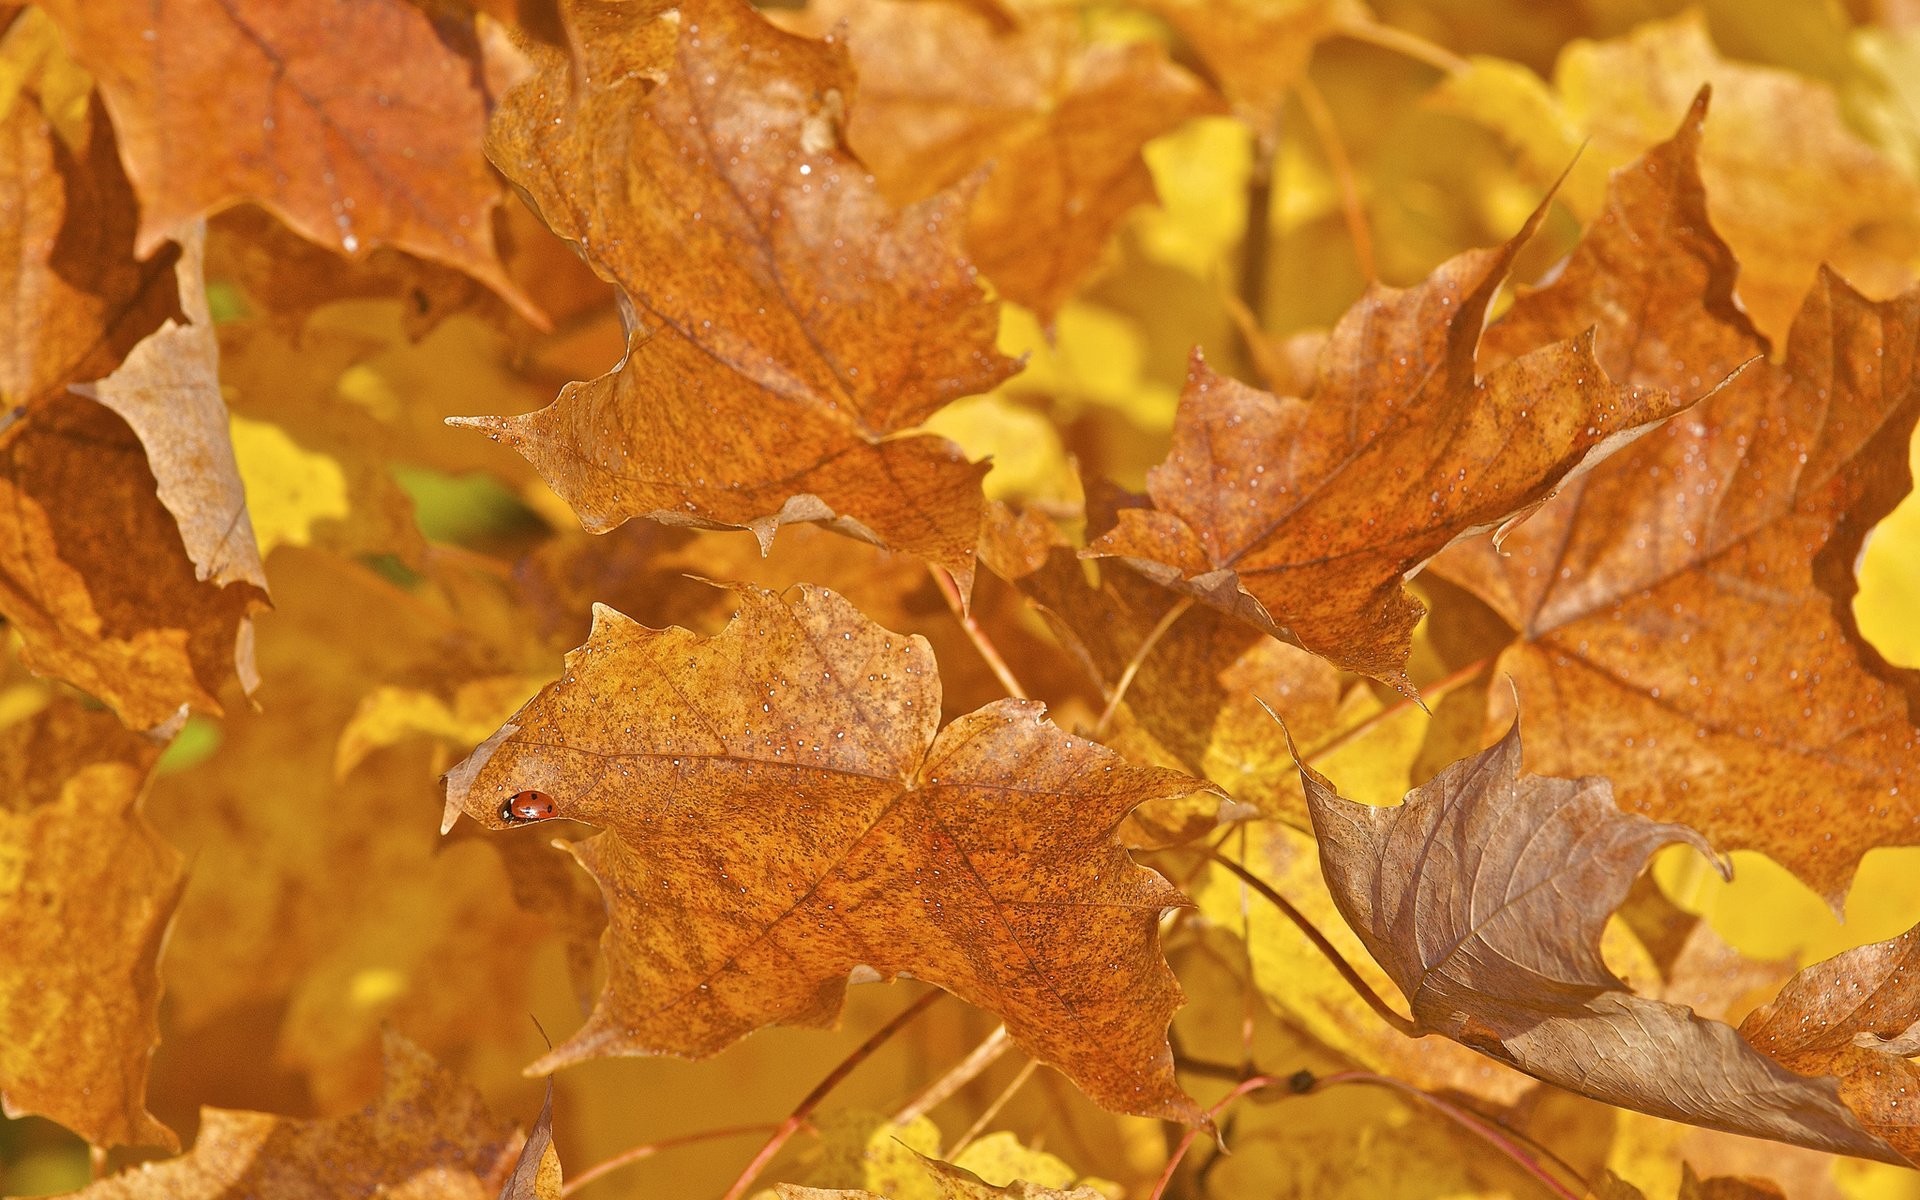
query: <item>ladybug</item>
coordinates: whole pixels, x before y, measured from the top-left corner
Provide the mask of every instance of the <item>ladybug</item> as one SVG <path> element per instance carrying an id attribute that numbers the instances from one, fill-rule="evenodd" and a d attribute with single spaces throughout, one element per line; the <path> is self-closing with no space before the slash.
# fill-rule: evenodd
<path id="1" fill-rule="evenodd" d="M 535 790 L 525 790 L 512 795 L 503 804 L 499 813 L 502 820 L 511 823 L 543 820 L 556 816 L 557 809 L 554 799 L 547 793 Z"/>

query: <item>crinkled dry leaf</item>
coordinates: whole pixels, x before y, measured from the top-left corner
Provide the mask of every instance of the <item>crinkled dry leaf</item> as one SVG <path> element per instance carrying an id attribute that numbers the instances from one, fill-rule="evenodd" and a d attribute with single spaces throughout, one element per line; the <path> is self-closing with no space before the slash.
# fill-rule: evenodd
<path id="1" fill-rule="evenodd" d="M 1109 239 L 1130 210 L 1155 199 L 1153 182 L 1139 151 L 1149 141 L 1218 106 L 1201 85 L 1150 43 L 1123 45 L 1089 40 L 1078 13 L 1040 11 L 1008 30 L 971 5 L 943 0 L 833 0 L 808 7 L 808 27 L 826 33 L 843 20 L 860 87 L 847 123 L 847 142 L 896 203 L 916 203 L 981 171 L 988 173 L 970 201 L 966 242 L 969 255 L 1002 295 L 1050 319 L 1101 260 Z"/>
<path id="2" fill-rule="evenodd" d="M 633 321 L 625 360 L 598 380 L 568 385 L 550 407 L 525 416 L 468 419 L 526 455 L 594 532 L 642 515 L 684 524 L 752 528 L 765 544 L 781 523 L 814 520 L 929 558 L 970 580 L 983 471 L 941 438 L 898 435 L 951 400 L 988 389 L 1015 367 L 993 349 L 995 313 L 957 249 L 965 199 L 952 191 L 895 211 L 840 143 L 840 126 L 855 85 L 841 49 L 780 32 L 735 0 L 695 0 L 663 16 L 641 9 L 576 29 L 573 62 L 548 53 L 535 77 L 510 95 L 490 127 L 490 154 L 532 199 L 549 225 L 622 289 Z"/>
<path id="3" fill-rule="evenodd" d="M 1729 1026 L 1700 1018 L 1684 1007 L 1631 994 L 1599 955 L 1602 930 L 1652 851 L 1675 841 L 1712 853 L 1699 833 L 1617 810 L 1606 780 L 1520 776 L 1521 747 L 1517 724 L 1496 746 L 1448 768 L 1396 807 L 1374 807 L 1345 800 L 1311 768 L 1302 768 L 1328 885 L 1348 922 L 1405 995 L 1418 1028 L 1443 1034 L 1569 1091 L 1676 1121 L 1895 1163 L 1905 1160 L 1847 1109 L 1830 1079 L 1799 1077 L 1758 1053 Z"/>
<path id="4" fill-rule="evenodd" d="M 1707 400 L 1566 489 L 1495 552 L 1479 545 L 1455 548 L 1436 569 L 1477 593 L 1520 633 L 1496 666 L 1528 701 L 1531 765 L 1552 774 L 1607 773 L 1628 809 L 1696 826 L 1723 849 L 1762 849 L 1837 905 L 1866 849 L 1914 840 L 1914 676 L 1890 667 L 1859 638 L 1848 604 L 1856 588 L 1852 567 L 1867 531 L 1910 489 L 1907 444 L 1919 412 L 1920 293 L 1872 304 L 1834 275 L 1823 272 L 1801 313 L 1782 364 L 1757 363 Z M 1611 375 L 1652 387 L 1691 386 L 1767 349 L 1731 299 L 1735 263 L 1706 224 L 1692 158 L 1705 108 L 1698 102 L 1678 136 L 1615 178 L 1608 207 L 1556 283 L 1522 297 L 1486 340 L 1499 353 L 1581 329 L 1596 329 L 1596 352 Z"/>
<path id="5" fill-rule="evenodd" d="M 1410 1039 L 1381 1020 L 1291 921 L 1225 871 L 1213 870 L 1191 892 L 1201 911 L 1214 925 L 1246 941 L 1248 977 L 1264 1001 L 1285 1020 L 1353 1064 L 1429 1090 L 1469 1094 L 1493 1105 L 1512 1106 L 1536 1083 L 1526 1077 L 1441 1038 Z M 1256 823 L 1229 843 L 1239 860 L 1288 899 L 1320 929 L 1381 995 L 1392 981 L 1365 958 L 1365 947 L 1343 926 L 1322 874 L 1312 837 L 1280 823 Z"/>
<path id="6" fill-rule="evenodd" d="M 939 729 L 940 687 L 926 642 L 886 632 L 833 593 L 805 585 L 783 597 L 742 585 L 735 620 L 715 638 L 644 628 L 602 605 L 587 643 L 567 656 L 566 672 L 448 775 L 447 827 L 463 812 L 493 829 L 514 823 L 502 806 L 524 790 L 542 793 L 555 813 L 607 830 L 573 849 L 607 894 L 609 984 L 587 1025 L 531 1069 L 544 1070 L 607 1053 L 709 1055 L 766 1023 L 827 1024 L 838 1012 L 849 972 L 860 966 L 930 981 L 1002 1016 L 1015 1040 L 1113 1110 L 1206 1122 L 1175 1082 L 1164 1030 L 1181 997 L 1157 946 L 1159 914 L 1182 899 L 1157 873 L 1133 865 L 1111 835 L 1134 806 L 1205 786 L 1174 772 L 1131 767 L 1106 748 L 1053 728 L 1037 703 L 1003 699 Z"/>
<path id="7" fill-rule="evenodd" d="M 1234 613 L 1341 666 L 1413 691 L 1405 669 L 1414 627 L 1426 609 L 1403 588 L 1403 580 L 1446 546 L 1476 531 L 1510 524 L 1544 502 L 1555 488 L 1681 409 L 1720 380 L 1683 394 L 1610 382 L 1587 335 L 1549 344 L 1478 377 L 1475 357 L 1487 306 L 1544 208 L 1506 246 L 1461 254 L 1410 290 L 1374 285 L 1337 325 L 1320 360 L 1318 382 L 1308 400 L 1274 396 L 1217 375 L 1195 356 L 1167 460 L 1148 474 L 1153 508 L 1122 510 L 1118 527 L 1091 544 L 1089 553 L 1123 558 L 1152 579 Z"/>
<path id="8" fill-rule="evenodd" d="M 261 1113 L 208 1108 L 202 1111 L 200 1132 L 192 1149 L 179 1159 L 139 1165 L 75 1193 L 76 1200 L 215 1200 L 244 1196 L 272 1197 L 276 1200 L 331 1200 L 344 1196 L 390 1196 L 412 1200 L 493 1200 L 509 1177 L 524 1139 L 518 1131 L 490 1116 L 476 1090 L 398 1033 L 387 1032 L 383 1045 L 384 1070 L 379 1098 L 356 1114 L 328 1119 L 302 1120 Z"/>
<path id="9" fill-rule="evenodd" d="M 1842 1099 L 1860 1116 L 1863 1124 L 1912 1159 L 1920 1160 L 1920 1066 L 1910 1060 L 1920 1047 L 1920 973 L 1913 970 L 1920 945 L 1920 930 L 1910 930 L 1893 939 L 1853 949 L 1802 970 L 1773 1001 L 1748 1016 L 1739 1031 L 1763 1053 L 1799 1074 L 1836 1077 Z"/>
<path id="10" fill-rule="evenodd" d="M 66 680 L 112 706 L 129 726 L 154 729 L 172 721 L 187 707 L 219 712 L 218 692 L 235 677 L 250 690 L 254 682 L 252 611 L 264 606 L 264 590 L 248 582 L 221 584 L 198 577 L 174 516 L 162 505 L 142 442 L 120 416 L 92 400 L 67 393 L 50 397 L 0 432 L 0 611 L 21 633 L 24 661 L 36 672 Z"/>
<path id="11" fill-rule="evenodd" d="M 553 1112 L 553 1086 L 549 1080 L 539 1117 L 520 1151 L 512 1172 L 499 1194 L 498 1200 L 561 1200 L 563 1181 L 561 1166 L 553 1142 L 552 1128 Z"/>
<path id="12" fill-rule="evenodd" d="M 156 1041 L 161 985 L 156 963 L 185 878 L 183 858 L 142 816 L 139 797 L 160 747 L 125 729 L 108 713 L 89 711 L 72 699 L 57 698 L 39 712 L 0 732 L 0 930 L 4 930 L 5 969 L 0 971 L 0 1106 L 10 1117 L 32 1112 L 53 1118 L 100 1147 L 127 1144 L 178 1146 L 176 1137 L 145 1110 L 148 1063 Z"/>
<path id="13" fill-rule="evenodd" d="M 486 113 L 474 29 L 442 11 L 436 17 L 403 0 L 348 0 L 330 5 L 282 4 L 270 0 L 51 0 L 46 9 L 65 34 L 76 58 L 96 75 L 141 203 L 138 245 L 148 254 L 190 221 L 249 199 L 269 208 L 305 237 L 350 255 L 383 243 L 455 266 L 525 306 L 495 257 L 492 216 L 501 195 L 478 144 Z"/>
<path id="14" fill-rule="evenodd" d="M 205 228 L 197 225 L 183 233 L 176 270 L 183 323 L 171 319 L 136 345 L 112 374 L 96 383 L 76 384 L 73 389 L 114 410 L 130 425 L 144 446 L 162 504 L 173 514 L 197 577 L 223 586 L 241 581 L 266 591 L 266 580 L 230 438 L 227 407 L 219 383 L 219 345 L 208 308 L 202 269 Z"/>

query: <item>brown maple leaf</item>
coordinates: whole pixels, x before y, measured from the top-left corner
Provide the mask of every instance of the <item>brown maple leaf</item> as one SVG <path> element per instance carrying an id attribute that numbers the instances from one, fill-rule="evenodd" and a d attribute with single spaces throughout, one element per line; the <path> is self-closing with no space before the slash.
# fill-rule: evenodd
<path id="1" fill-rule="evenodd" d="M 1172 64 L 1156 45 L 1092 42 L 1077 14 L 1041 11 L 1007 29 L 976 8 L 943 0 L 835 0 L 808 6 L 807 28 L 826 33 L 842 21 L 859 79 L 859 99 L 848 114 L 847 141 L 893 201 L 911 205 L 986 170 L 968 210 L 967 253 L 1003 296 L 1034 310 L 1048 322 L 1098 264 L 1111 236 L 1132 208 L 1155 199 L 1153 182 L 1140 152 L 1146 142 L 1220 106 L 1192 76 Z"/>
<path id="2" fill-rule="evenodd" d="M 219 377 L 219 345 L 208 306 L 202 270 L 205 230 L 197 225 L 183 234 L 176 271 L 183 322 L 170 319 L 135 346 L 112 374 L 96 382 L 74 385 L 72 390 L 100 402 L 123 417 L 144 445 L 161 502 L 173 515 L 198 578 L 219 584 L 246 583 L 266 593 L 267 582 L 252 527 L 230 436 L 228 412 Z"/>
<path id="3" fill-rule="evenodd" d="M 1828 272 L 1808 296 L 1781 363 L 1757 363 L 1698 406 L 1567 488 L 1495 552 L 1467 545 L 1445 555 L 1435 569 L 1477 593 L 1519 632 L 1497 664 L 1529 704 L 1531 765 L 1548 773 L 1607 773 L 1630 809 L 1696 826 L 1722 848 L 1763 850 L 1838 905 L 1860 856 L 1871 847 L 1912 841 L 1916 810 L 1907 777 L 1916 764 L 1915 675 L 1890 667 L 1860 638 L 1848 605 L 1856 588 L 1852 567 L 1867 532 L 1910 488 L 1907 444 L 1919 412 L 1920 292 L 1873 304 Z M 1767 349 L 1733 300 L 1735 261 L 1708 224 L 1694 159 L 1706 107 L 1703 95 L 1675 138 L 1614 178 L 1608 206 L 1555 284 L 1524 296 L 1486 338 L 1494 354 L 1588 327 L 1609 374 L 1652 387 L 1691 386 Z"/>
<path id="4" fill-rule="evenodd" d="M 496 256 L 491 218 L 501 195 L 477 143 L 486 115 L 473 27 L 400 0 L 350 0 L 322 6 L 255 0 L 53 0 L 46 6 L 78 59 L 96 76 L 141 203 L 138 246 L 149 254 L 186 223 L 249 199 L 272 210 L 303 236 L 350 255 L 384 243 L 457 267 L 488 284 L 537 323 L 543 320 L 508 279 Z"/>
<path id="5" fill-rule="evenodd" d="M 32 1112 L 51 1117 L 98 1146 L 136 1144 L 178 1147 L 174 1134 L 145 1110 L 148 1063 L 158 1036 L 157 1018 L 161 989 L 157 960 L 185 880 L 184 859 L 142 816 L 140 796 L 160 746 L 123 728 L 113 716 L 58 697 L 38 712 L 0 731 L 0 929 L 4 929 L 5 969 L 0 971 L 0 1105 L 10 1117 Z"/>
<path id="6" fill-rule="evenodd" d="M 1729 1026 L 1699 1017 L 1685 1007 L 1634 995 L 1609 969 L 1599 953 L 1602 929 L 1654 849 L 1680 841 L 1711 855 L 1707 841 L 1690 829 L 1618 811 L 1606 780 L 1520 776 L 1521 746 L 1517 724 L 1495 747 L 1452 765 L 1393 808 L 1346 801 L 1322 775 L 1301 767 L 1327 882 L 1344 916 L 1407 998 L 1417 1028 L 1446 1035 L 1557 1086 L 1615 1105 L 1709 1128 L 1892 1162 L 1904 1162 L 1893 1146 L 1865 1128 L 1829 1079 L 1799 1076 L 1757 1052 Z"/>
<path id="7" fill-rule="evenodd" d="M 1206 786 L 1174 772 L 1130 766 L 1106 748 L 1053 728 L 1036 702 L 1001 700 L 938 729 L 941 687 L 925 640 L 886 632 L 833 593 L 803 585 L 782 596 L 739 585 L 735 620 L 716 637 L 647 629 L 600 605 L 590 639 L 568 656 L 565 672 L 448 775 L 446 827 L 463 811 L 491 828 L 514 823 L 515 798 L 606 830 L 573 851 L 602 885 L 611 918 L 603 944 L 609 983 L 586 1026 L 529 1070 L 542 1071 L 607 1053 L 710 1055 L 767 1022 L 825 1025 L 837 1015 L 849 972 L 862 965 L 887 978 L 906 972 L 1000 1014 L 1013 1038 L 1112 1110 L 1205 1122 L 1174 1080 L 1165 1030 L 1181 995 L 1158 949 L 1158 917 L 1182 898 L 1157 873 L 1132 865 L 1112 831 L 1135 805 Z"/>
<path id="8" fill-rule="evenodd" d="M 477 1090 L 402 1036 L 389 1030 L 383 1044 L 384 1072 L 379 1098 L 357 1113 L 328 1119 L 295 1119 L 266 1113 L 204 1108 L 195 1146 L 181 1158 L 136 1166 L 73 1194 L 79 1200 L 209 1200 L 239 1196 L 273 1197 L 277 1200 L 328 1200 L 343 1196 L 391 1196 L 417 1200 L 491 1200 L 509 1178 L 524 1140 L 519 1131 L 489 1115 Z"/>
<path id="9" fill-rule="evenodd" d="M 223 586 L 196 573 L 175 518 L 161 503 L 144 445 L 121 417 L 90 399 L 68 394 L 51 396 L 0 433 L 0 612 L 21 633 L 23 659 L 35 672 L 64 679 L 113 707 L 128 725 L 145 729 L 170 725 L 187 707 L 217 712 L 223 684 L 236 678 L 249 691 L 255 680 L 251 614 L 265 603 L 262 589 L 244 581 Z"/>
<path id="10" fill-rule="evenodd" d="M 1336 325 L 1321 358 L 1317 384 L 1307 399 L 1277 397 L 1215 374 L 1196 354 L 1182 398 L 1168 459 L 1147 476 L 1152 508 L 1122 510 L 1117 528 L 1090 544 L 1089 554 L 1121 557 L 1152 579 L 1236 614 L 1341 666 L 1413 691 L 1405 670 L 1413 629 L 1426 609 L 1403 588 L 1403 580 L 1444 547 L 1476 531 L 1511 524 L 1544 502 L 1557 487 L 1690 403 L 1720 380 L 1683 394 L 1610 382 L 1585 335 L 1546 345 L 1479 376 L 1475 353 L 1488 305 L 1520 248 L 1544 214 L 1544 207 L 1505 246 L 1460 254 L 1410 290 L 1375 285 Z"/>
<path id="11" fill-rule="evenodd" d="M 892 208 L 841 143 L 841 123 L 855 84 L 841 48 L 781 33 L 735 0 L 696 0 L 663 16 L 649 9 L 577 22 L 573 61 L 548 53 L 533 78 L 510 95 L 491 125 L 489 152 L 553 228 L 621 289 L 632 317 L 626 359 L 600 379 L 568 385 L 551 406 L 526 416 L 465 419 L 522 452 L 595 532 L 638 516 L 712 527 L 752 528 L 765 546 L 781 523 L 816 520 L 930 559 L 970 580 L 983 471 L 942 438 L 898 435 L 955 398 L 988 389 L 1015 367 L 993 349 L 997 317 L 958 250 L 965 198 L 950 190 L 903 211 Z"/>

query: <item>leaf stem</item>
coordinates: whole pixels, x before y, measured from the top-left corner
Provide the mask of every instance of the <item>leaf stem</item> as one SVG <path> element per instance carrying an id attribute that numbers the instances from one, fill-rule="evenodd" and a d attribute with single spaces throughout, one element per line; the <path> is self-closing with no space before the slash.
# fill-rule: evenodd
<path id="1" fill-rule="evenodd" d="M 1341 749 L 1369 733 L 1383 723 L 1420 704 L 1420 700 L 1404 696 L 1378 712 L 1335 734 L 1306 752 L 1307 759 L 1318 759 Z M 1463 666 L 1429 686 L 1423 697 L 1437 701 L 1484 672 L 1494 659 L 1489 656 Z"/>
<path id="2" fill-rule="evenodd" d="M 1399 1014 L 1382 999 L 1332 944 L 1302 912 L 1276 890 L 1241 864 L 1213 850 L 1205 850 L 1206 856 L 1235 875 L 1270 902 L 1292 921 L 1369 1007 L 1394 1029 L 1409 1037 L 1422 1037 L 1425 1033 L 1412 1020 Z"/>
<path id="3" fill-rule="evenodd" d="M 1255 135 L 1252 161 L 1246 188 L 1246 218 L 1241 246 L 1237 291 L 1253 331 L 1264 329 L 1265 295 L 1271 243 L 1271 219 L 1274 185 L 1274 166 L 1277 159 L 1277 132 L 1261 131 Z"/>
<path id="4" fill-rule="evenodd" d="M 1148 1196 L 1148 1200 L 1161 1200 L 1178 1167 L 1200 1133 L 1199 1128 L 1188 1128 L 1174 1149 L 1161 1176 Z M 1258 1075 L 1242 1081 L 1208 1110 L 1209 1118 L 1217 1117 L 1232 1102 L 1251 1092 L 1284 1083 L 1281 1079 L 1272 1076 Z"/>
<path id="5" fill-rule="evenodd" d="M 891 1124 L 905 1125 L 933 1110 L 989 1068 L 1012 1047 L 1005 1024 L 1000 1024 L 970 1053 L 943 1076 L 927 1087 L 892 1116 Z"/>
<path id="6" fill-rule="evenodd" d="M 1357 264 L 1364 278 L 1371 282 L 1378 278 L 1368 217 L 1362 200 L 1355 171 L 1331 111 L 1324 97 L 1308 76 L 1302 74 L 1295 86 L 1295 93 L 1328 161 L 1328 165 L 1340 191 L 1343 214 Z"/>
<path id="7" fill-rule="evenodd" d="M 587 1185 L 616 1170 L 664 1151 L 686 1145 L 753 1133 L 763 1133 L 779 1128 L 775 1123 L 768 1122 L 702 1131 L 674 1137 L 628 1149 L 584 1171 L 564 1183 L 560 1193 L 562 1197 L 570 1196 Z"/>
<path id="8" fill-rule="evenodd" d="M 970 613 L 952 576 L 943 569 L 929 564 L 928 569 L 952 613 L 982 658 L 992 671 L 1009 696 L 1018 699 L 1027 699 L 1031 695 L 1022 686 L 991 640 Z"/>
<path id="9" fill-rule="evenodd" d="M 983 1111 L 947 1152 L 949 1159 L 956 1157 L 974 1140 L 979 1137 L 1013 1097 L 1032 1077 L 1040 1064 L 1038 1060 L 1029 1058 L 1027 1062 L 1007 1085 Z"/>
<path id="10" fill-rule="evenodd" d="M 1544 1165 L 1502 1127 L 1464 1108 L 1402 1080 L 1366 1071 L 1347 1070 L 1315 1079 L 1308 1090 L 1315 1091 L 1328 1087 L 1350 1084 L 1379 1086 L 1399 1092 L 1439 1112 L 1507 1157 L 1561 1200 L 1582 1200 L 1591 1190 L 1570 1166 L 1554 1157 L 1554 1162 L 1565 1172 L 1581 1182 L 1581 1190 L 1576 1192 L 1555 1178 Z"/>
<path id="11" fill-rule="evenodd" d="M 794 1134 L 807 1124 L 807 1119 L 831 1091 L 902 1028 L 926 1011 L 946 995 L 944 991 L 931 989 L 887 1023 L 847 1056 L 802 1099 L 786 1120 L 782 1121 L 723 1196 L 722 1200 L 740 1200 L 755 1179 Z"/>
<path id="12" fill-rule="evenodd" d="M 1094 727 L 1092 735 L 1096 741 L 1104 737 L 1120 705 L 1146 658 L 1179 618 L 1194 605 L 1193 597 L 1182 597 L 1164 613 L 1133 653 L 1115 684 L 1104 708 Z"/>
<path id="13" fill-rule="evenodd" d="M 1451 75 L 1466 72 L 1471 66 L 1470 61 L 1448 49 L 1420 36 L 1366 17 L 1356 17 L 1340 23 L 1339 32 L 1349 38 L 1392 51 Z"/>

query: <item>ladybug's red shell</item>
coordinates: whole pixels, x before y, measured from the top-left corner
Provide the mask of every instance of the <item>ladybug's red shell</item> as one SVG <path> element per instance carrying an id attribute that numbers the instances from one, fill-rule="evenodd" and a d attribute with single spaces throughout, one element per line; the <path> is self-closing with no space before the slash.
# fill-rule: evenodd
<path id="1" fill-rule="evenodd" d="M 516 793 L 507 799 L 501 808 L 501 818 L 506 821 L 534 821 L 548 819 L 556 815 L 557 809 L 554 799 L 543 791 L 527 790 Z"/>

